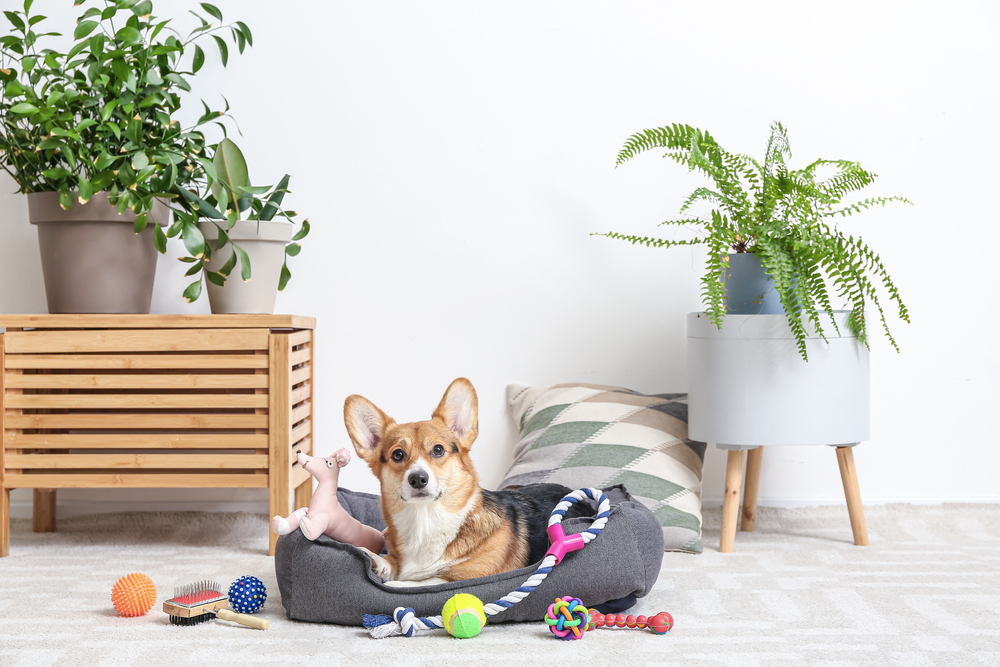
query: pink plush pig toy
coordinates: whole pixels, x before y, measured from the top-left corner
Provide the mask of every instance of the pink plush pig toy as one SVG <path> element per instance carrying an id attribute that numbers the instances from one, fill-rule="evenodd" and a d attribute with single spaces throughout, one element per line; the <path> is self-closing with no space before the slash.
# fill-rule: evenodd
<path id="1" fill-rule="evenodd" d="M 309 508 L 300 508 L 286 518 L 278 516 L 273 517 L 271 527 L 277 535 L 289 534 L 298 527 L 308 540 L 315 540 L 319 535 L 324 534 L 337 541 L 368 549 L 374 553 L 381 553 L 385 543 L 383 534 L 371 526 L 363 524 L 349 514 L 340 504 L 337 497 L 339 470 L 350 461 L 350 454 L 346 448 L 341 448 L 328 458 L 313 458 L 299 451 L 297 457 L 298 463 L 318 481 Z"/>

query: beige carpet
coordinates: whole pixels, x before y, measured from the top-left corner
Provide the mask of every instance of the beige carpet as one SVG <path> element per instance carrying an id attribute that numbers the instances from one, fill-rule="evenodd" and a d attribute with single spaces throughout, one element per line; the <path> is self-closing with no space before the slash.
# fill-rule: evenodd
<path id="1" fill-rule="evenodd" d="M 541 623 L 489 627 L 476 639 L 459 641 L 437 632 L 410 639 L 372 640 L 361 629 L 300 623 L 285 619 L 267 546 L 265 517 L 242 514 L 173 513 L 98 515 L 60 521 L 58 533 L 33 534 L 28 521 L 14 521 L 10 557 L 0 560 L 0 667 L 31 667 L 83 665 L 330 665 L 436 667 L 474 665 L 697 665 L 749 666 L 820 665 L 981 665 L 1000 666 L 1000 505 L 911 506 L 899 505 L 867 508 L 871 547 L 853 547 L 846 509 L 837 507 L 794 510 L 761 509 L 756 533 L 738 533 L 734 554 L 718 554 L 719 510 L 706 511 L 705 552 L 701 555 L 667 554 L 655 592 L 638 602 L 635 613 L 672 612 L 676 628 L 663 637 L 636 630 L 597 630 L 574 642 L 555 641 Z M 261 614 L 272 622 L 269 631 L 257 631 L 215 620 L 195 627 L 173 627 L 159 609 L 176 584 L 212 577 L 226 585 L 242 574 L 258 575 L 268 587 L 269 599 Z M 159 588 L 158 605 L 145 618 L 120 618 L 110 604 L 110 590 L 117 577 L 134 570 L 148 574 Z"/>

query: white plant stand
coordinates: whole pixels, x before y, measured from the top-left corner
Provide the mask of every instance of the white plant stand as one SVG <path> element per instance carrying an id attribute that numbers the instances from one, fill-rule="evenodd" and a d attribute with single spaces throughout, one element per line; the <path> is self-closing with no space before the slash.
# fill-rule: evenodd
<path id="1" fill-rule="evenodd" d="M 714 444 L 728 452 L 720 552 L 733 551 L 742 477 L 744 452 L 748 450 L 741 530 L 748 533 L 754 529 L 763 445 L 828 445 L 836 448 L 855 544 L 869 544 L 852 448 L 869 437 L 869 370 L 868 349 L 853 337 L 847 324 L 848 311 L 834 311 L 823 325 L 827 341 L 810 332 L 807 341 L 808 363 L 802 360 L 785 315 L 726 315 L 721 331 L 702 313 L 688 314 L 689 438 Z"/>

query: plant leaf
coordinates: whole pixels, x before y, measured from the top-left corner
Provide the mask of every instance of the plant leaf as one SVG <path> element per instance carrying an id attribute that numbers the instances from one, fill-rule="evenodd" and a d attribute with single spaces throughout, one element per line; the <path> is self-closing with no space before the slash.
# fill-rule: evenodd
<path id="1" fill-rule="evenodd" d="M 218 8 L 211 4 L 202 2 L 204 3 L 200 3 L 201 7 L 208 13 L 214 17 L 221 22 L 223 21 L 223 16 L 221 12 Z"/>
<path id="2" fill-rule="evenodd" d="M 297 243 L 291 243 L 286 246 L 285 251 L 287 255 L 292 256 L 296 256 L 300 253 L 301 249 L 301 245 Z"/>
<path id="3" fill-rule="evenodd" d="M 241 268 L 241 276 L 244 282 L 249 282 L 251 279 L 251 269 L 250 260 L 246 252 L 240 247 L 233 243 L 234 249 L 239 253 Z"/>
<path id="4" fill-rule="evenodd" d="M 242 153 L 235 143 L 226 137 L 217 145 L 213 162 L 219 182 L 226 186 L 233 194 L 235 199 L 242 195 L 242 188 L 248 185 L 248 174 L 246 162 Z"/>
<path id="5" fill-rule="evenodd" d="M 200 297 L 202 289 L 202 282 L 200 278 L 198 280 L 190 284 L 183 292 L 183 297 L 190 303 L 197 300 Z"/>
<path id="6" fill-rule="evenodd" d="M 225 276 L 229 276 L 232 272 L 236 265 L 238 257 L 235 251 L 231 253 L 229 258 L 219 270 L 219 273 Z"/>
<path id="7" fill-rule="evenodd" d="M 78 40 L 90 34 L 97 26 L 99 22 L 93 21 L 82 21 L 75 27 L 73 39 Z"/>
<path id="8" fill-rule="evenodd" d="M 289 280 L 291 276 L 291 273 L 287 266 L 287 264 L 283 264 L 279 280 L 278 291 L 283 291 Z"/>
<path id="9" fill-rule="evenodd" d="M 135 234 L 139 234 L 143 232 L 147 226 L 148 220 L 148 216 L 145 212 L 136 216 L 134 223 L 134 230 Z"/>
<path id="10" fill-rule="evenodd" d="M 221 274 L 216 272 L 206 271 L 206 276 L 210 282 L 221 287 L 225 287 L 226 277 Z"/>
<path id="11" fill-rule="evenodd" d="M 226 66 L 228 61 L 228 48 L 225 42 L 222 38 L 217 35 L 211 35 L 216 42 L 220 51 L 220 53 L 223 65 Z"/>
<path id="12" fill-rule="evenodd" d="M 205 57 L 204 53 L 200 46 L 195 45 L 195 47 L 192 65 L 192 73 L 196 73 L 200 70 L 204 63 Z"/>
<path id="13" fill-rule="evenodd" d="M 28 115 L 36 113 L 39 111 L 38 107 L 27 102 L 22 102 L 10 107 L 10 112 L 21 115 Z"/>
<path id="14" fill-rule="evenodd" d="M 261 212 L 259 218 L 261 220 L 268 221 L 272 220 L 280 205 L 289 183 L 290 176 L 287 173 L 281 180 L 275 188 L 275 192 L 268 198 L 265 206 Z"/>
<path id="15" fill-rule="evenodd" d="M 302 239 L 307 236 L 310 230 L 309 220 L 305 219 L 302 225 L 302 229 L 292 237 L 292 241 L 297 241 Z"/>
<path id="16" fill-rule="evenodd" d="M 189 224 L 184 226 L 183 235 L 183 239 L 185 246 L 191 255 L 199 258 L 205 256 L 205 240 L 197 225 L 193 224 Z"/>
<path id="17" fill-rule="evenodd" d="M 127 44 L 133 44 L 142 41 L 142 35 L 137 29 L 130 26 L 125 26 L 119 30 L 115 35 L 115 40 Z"/>

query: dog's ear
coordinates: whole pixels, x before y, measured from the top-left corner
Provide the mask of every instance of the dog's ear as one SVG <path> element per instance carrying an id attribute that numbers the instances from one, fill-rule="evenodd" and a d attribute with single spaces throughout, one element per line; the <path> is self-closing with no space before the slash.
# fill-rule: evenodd
<path id="1" fill-rule="evenodd" d="M 379 447 L 388 427 L 395 422 L 371 402 L 359 395 L 352 395 L 346 399 L 344 409 L 345 424 L 349 435 L 359 456 L 371 465 L 378 461 Z"/>
<path id="2" fill-rule="evenodd" d="M 457 436 L 462 446 L 466 449 L 470 448 L 478 435 L 478 402 L 475 390 L 471 382 L 464 378 L 458 378 L 452 382 L 431 418 L 439 419 L 445 423 Z"/>

